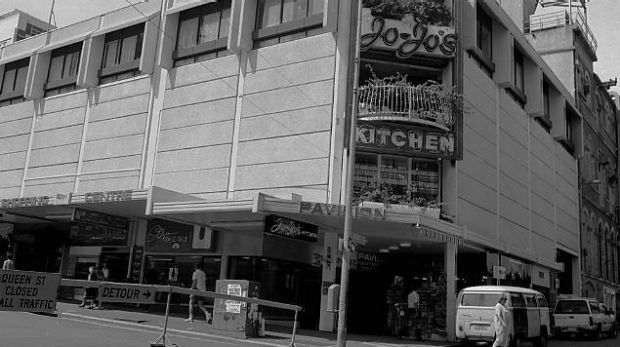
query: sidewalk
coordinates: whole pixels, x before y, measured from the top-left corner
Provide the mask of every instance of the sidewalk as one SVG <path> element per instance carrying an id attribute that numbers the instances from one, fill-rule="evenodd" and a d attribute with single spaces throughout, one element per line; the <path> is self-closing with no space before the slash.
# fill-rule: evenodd
<path id="1" fill-rule="evenodd" d="M 107 305 L 105 309 L 99 310 L 93 310 L 81 308 L 75 303 L 58 302 L 57 309 L 59 318 L 82 320 L 97 323 L 139 328 L 161 333 L 165 317 L 159 312 L 147 312 L 143 309 L 130 308 L 126 307 Z M 168 319 L 168 332 L 175 335 L 214 337 L 229 341 L 241 341 L 236 338 L 226 336 L 220 332 L 209 327 L 200 315 L 193 323 L 185 322 L 186 316 L 174 313 Z M 374 336 L 351 334 L 348 338 L 347 347 L 388 347 L 457 346 L 454 342 L 423 342 L 403 340 L 393 337 Z M 299 346 L 331 347 L 336 345 L 336 334 L 303 329 L 298 329 L 294 342 Z M 266 326 L 266 337 L 250 338 L 244 341 L 258 345 L 277 347 L 289 345 L 291 338 L 291 331 L 285 331 L 281 328 Z"/>

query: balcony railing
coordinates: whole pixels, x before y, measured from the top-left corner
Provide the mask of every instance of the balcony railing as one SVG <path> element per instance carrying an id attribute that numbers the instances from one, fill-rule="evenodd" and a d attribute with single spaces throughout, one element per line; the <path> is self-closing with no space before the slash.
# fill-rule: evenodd
<path id="1" fill-rule="evenodd" d="M 574 24 L 578 28 L 593 51 L 596 52 L 598 44 L 596 38 L 588 25 L 586 20 L 581 12 L 576 11 L 569 15 L 569 12 L 564 10 L 557 11 L 530 16 L 529 20 L 524 23 L 524 32 L 529 33 L 542 30 Z"/>
<path id="2" fill-rule="evenodd" d="M 402 121 L 433 126 L 446 130 L 450 130 L 455 120 L 455 105 L 453 87 L 440 84 L 406 85 L 380 84 L 359 86 L 359 99 L 358 118 L 365 120 L 383 120 Z"/>

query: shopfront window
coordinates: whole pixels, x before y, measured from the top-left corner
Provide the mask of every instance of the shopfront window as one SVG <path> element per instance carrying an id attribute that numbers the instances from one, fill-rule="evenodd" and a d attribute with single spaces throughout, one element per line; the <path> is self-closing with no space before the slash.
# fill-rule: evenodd
<path id="1" fill-rule="evenodd" d="M 417 158 L 360 152 L 356 156 L 354 186 L 356 197 L 362 192 L 370 187 L 382 186 L 390 191 L 390 195 L 401 196 L 403 200 L 407 200 L 416 205 L 426 205 L 433 202 L 439 202 L 440 194 L 440 169 L 438 161 Z"/>
<path id="2" fill-rule="evenodd" d="M 323 12 L 324 0 L 258 0 L 256 29 L 253 34 L 255 48 L 259 48 L 289 41 L 309 36 L 323 32 L 322 28 L 323 22 Z"/>
<path id="3" fill-rule="evenodd" d="M 228 54 L 226 50 L 231 8 L 231 0 L 225 0 L 204 5 L 182 12 L 180 16 L 176 49 L 174 53 L 175 66 L 179 66 L 193 63 L 217 57 Z"/>

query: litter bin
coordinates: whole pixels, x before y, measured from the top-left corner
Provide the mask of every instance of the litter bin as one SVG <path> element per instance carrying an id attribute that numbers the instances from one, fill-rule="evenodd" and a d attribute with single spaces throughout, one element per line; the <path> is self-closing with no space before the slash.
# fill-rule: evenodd
<path id="1" fill-rule="evenodd" d="M 257 304 L 249 304 L 246 302 L 215 298 L 214 302 L 213 319 L 213 329 L 228 333 L 228 335 L 245 337 L 258 337 L 261 324 L 260 317 Z M 229 295 L 258 298 L 260 290 L 260 283 L 246 280 L 216 280 L 216 292 Z"/>

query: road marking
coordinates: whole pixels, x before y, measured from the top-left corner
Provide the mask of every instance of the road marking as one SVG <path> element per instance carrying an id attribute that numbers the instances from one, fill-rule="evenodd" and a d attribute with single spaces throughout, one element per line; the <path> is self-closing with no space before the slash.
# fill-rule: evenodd
<path id="1" fill-rule="evenodd" d="M 225 340 L 257 345 L 263 346 L 282 347 L 287 347 L 289 344 L 279 344 L 249 340 L 239 339 L 231 337 L 197 332 L 186 330 L 174 329 L 168 328 L 167 331 L 179 334 L 186 334 L 195 335 L 201 337 L 215 338 L 219 340 Z M 59 318 L 64 319 L 70 319 L 63 316 L 79 318 L 86 320 L 96 321 L 110 324 L 114 323 L 117 327 L 119 324 L 142 328 L 143 329 L 156 330 L 160 331 L 163 327 L 158 326 L 133 323 L 129 322 L 83 315 L 63 312 L 59 314 Z M 310 346 L 317 346 L 315 345 L 307 345 Z M 296 345 L 300 345 L 298 342 Z"/>

